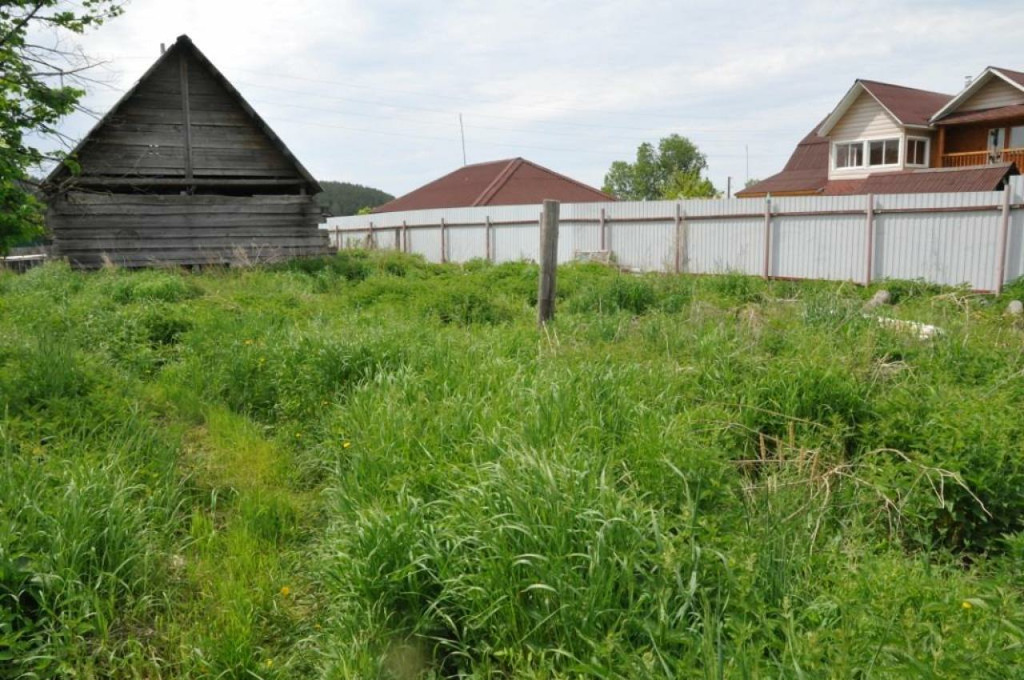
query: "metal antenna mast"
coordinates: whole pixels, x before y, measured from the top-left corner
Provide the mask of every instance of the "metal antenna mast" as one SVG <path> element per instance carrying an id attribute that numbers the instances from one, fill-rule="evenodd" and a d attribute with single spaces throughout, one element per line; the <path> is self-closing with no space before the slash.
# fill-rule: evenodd
<path id="1" fill-rule="evenodd" d="M 463 162 L 464 166 L 467 164 L 466 155 L 466 151 L 465 138 L 462 114 L 460 112 L 459 116 L 460 132 L 462 147 Z"/>

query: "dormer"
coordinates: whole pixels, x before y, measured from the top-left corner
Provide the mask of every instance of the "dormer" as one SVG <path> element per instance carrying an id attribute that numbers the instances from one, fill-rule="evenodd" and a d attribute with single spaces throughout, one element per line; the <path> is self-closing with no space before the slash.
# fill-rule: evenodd
<path id="1" fill-rule="evenodd" d="M 863 178 L 875 173 L 927 168 L 931 166 L 931 150 L 934 132 L 929 126 L 929 116 L 950 99 L 949 95 L 866 80 L 857 80 L 833 111 L 818 128 L 818 134 L 829 139 L 829 180 L 835 180 Z"/>

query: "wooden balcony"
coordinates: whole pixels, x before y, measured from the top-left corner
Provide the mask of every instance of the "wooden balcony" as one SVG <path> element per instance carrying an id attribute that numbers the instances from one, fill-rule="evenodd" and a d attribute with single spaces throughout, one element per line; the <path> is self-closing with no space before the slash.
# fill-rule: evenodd
<path id="1" fill-rule="evenodd" d="M 1015 148 L 1013 149 L 1006 149 L 996 152 L 991 152 L 987 150 L 974 152 L 966 152 L 946 154 L 942 155 L 942 167 L 951 168 L 977 166 L 999 163 L 1015 162 L 1018 168 L 1024 170 L 1024 148 Z"/>

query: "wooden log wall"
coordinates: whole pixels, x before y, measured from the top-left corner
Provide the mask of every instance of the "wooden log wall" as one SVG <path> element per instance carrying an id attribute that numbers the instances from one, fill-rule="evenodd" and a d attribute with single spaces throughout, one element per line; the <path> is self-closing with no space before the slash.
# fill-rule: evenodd
<path id="1" fill-rule="evenodd" d="M 313 197 L 296 195 L 267 195 L 257 196 L 93 194 L 81 192 L 71 192 L 49 203 L 47 221 L 53 232 L 57 254 L 68 259 L 74 267 L 99 268 L 108 261 L 120 266 L 251 264 L 327 254 L 328 234 L 318 228 L 322 220 L 321 211 Z"/>

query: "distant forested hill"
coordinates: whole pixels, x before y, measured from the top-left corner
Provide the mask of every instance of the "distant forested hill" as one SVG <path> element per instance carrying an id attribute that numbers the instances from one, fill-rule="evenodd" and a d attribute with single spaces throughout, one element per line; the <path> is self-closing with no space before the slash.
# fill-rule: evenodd
<path id="1" fill-rule="evenodd" d="M 344 216 L 357 214 L 360 209 L 367 207 L 375 207 L 391 200 L 395 197 L 378 189 L 345 182 L 321 181 L 323 192 L 317 196 L 318 203 L 333 216 Z"/>

